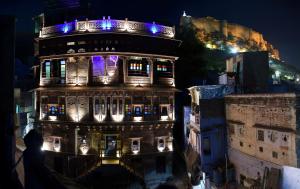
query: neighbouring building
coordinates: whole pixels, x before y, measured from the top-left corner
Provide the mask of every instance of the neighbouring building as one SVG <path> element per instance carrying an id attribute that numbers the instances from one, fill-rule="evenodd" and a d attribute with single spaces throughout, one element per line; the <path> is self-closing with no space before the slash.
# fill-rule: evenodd
<path id="1" fill-rule="evenodd" d="M 77 157 L 83 158 L 92 155 L 100 160 L 97 166 L 107 164 L 118 164 L 132 171 L 144 180 L 148 187 L 153 188 L 168 178 L 172 176 L 172 162 L 173 140 L 172 129 L 175 121 L 174 102 L 174 95 L 176 91 L 174 80 L 175 62 L 177 58 L 175 52 L 181 42 L 174 38 L 175 28 L 152 23 L 145 23 L 126 20 L 116 20 L 104 16 L 101 20 L 77 20 L 54 25 L 40 24 L 39 35 L 36 39 L 36 54 L 39 60 L 34 68 L 37 75 L 38 86 L 34 89 L 36 124 L 43 134 L 44 140 L 43 150 L 47 151 L 49 165 L 50 165 L 63 174 L 77 176 L 84 163 L 74 165 L 68 161 Z"/>
<path id="2" fill-rule="evenodd" d="M 16 131 L 16 138 L 23 138 L 32 128 L 33 130 L 33 126 L 31 122 L 32 104 L 32 96 L 31 92 L 22 91 L 20 88 L 14 88 L 14 94 L 15 114 L 15 125 L 18 129 Z"/>
<path id="3" fill-rule="evenodd" d="M 189 136 L 188 140 L 190 145 L 198 155 L 198 162 L 195 163 L 200 165 L 201 171 L 205 173 L 210 179 L 210 181 L 216 185 L 222 185 L 225 180 L 223 175 L 226 168 L 222 166 L 225 165 L 227 148 L 226 141 L 226 122 L 225 117 L 224 96 L 233 93 L 233 88 L 225 85 L 205 85 L 203 86 L 196 86 L 188 88 L 190 92 L 191 100 L 191 110 L 189 128 Z M 190 171 L 193 179 L 193 174 L 198 175 L 197 170 L 192 170 L 193 166 L 189 166 L 192 167 Z M 218 168 L 223 167 L 223 172 L 220 172 Z M 187 162 L 191 164 L 195 162 Z"/>
<path id="4" fill-rule="evenodd" d="M 230 58 L 226 60 L 226 74 L 225 81 L 220 82 L 223 84 L 227 84 L 231 85 L 235 87 L 235 93 L 258 93 L 267 92 L 269 87 L 268 84 L 269 79 L 269 75 L 268 52 L 245 52 L 243 53 L 239 53 Z"/>
<path id="5" fill-rule="evenodd" d="M 229 95 L 225 97 L 226 118 L 228 133 L 228 153 L 230 161 L 233 163 L 236 171 L 236 181 L 242 185 L 249 187 L 256 185 L 263 185 L 274 188 L 279 188 L 281 180 L 280 172 L 282 173 L 282 166 L 300 167 L 299 115 L 299 95 L 294 93 L 283 93 L 281 94 L 255 94 Z"/>

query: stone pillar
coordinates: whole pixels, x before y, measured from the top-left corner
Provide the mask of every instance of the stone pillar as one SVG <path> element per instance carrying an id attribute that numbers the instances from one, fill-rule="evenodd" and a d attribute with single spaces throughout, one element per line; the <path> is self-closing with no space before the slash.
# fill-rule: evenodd
<path id="1" fill-rule="evenodd" d="M 40 93 L 42 92 L 39 91 L 34 91 L 34 109 L 35 113 L 34 111 L 35 120 L 36 120 L 40 119 L 41 115 L 40 113 L 41 111 L 41 107 L 40 109 L 41 105 L 41 101 L 40 97 L 41 97 Z"/>
<path id="2" fill-rule="evenodd" d="M 120 57 L 121 61 L 118 61 L 118 80 L 119 84 L 123 84 L 124 82 L 124 65 L 123 67 L 124 63 L 124 60 L 125 62 L 124 58 Z"/>
<path id="3" fill-rule="evenodd" d="M 39 78 L 38 86 L 40 86 L 42 81 L 42 77 L 43 65 L 43 61 L 41 61 L 40 64 L 40 68 L 39 73 L 40 71 Z"/>
<path id="4" fill-rule="evenodd" d="M 124 57 L 123 62 L 123 73 L 124 79 L 123 77 L 124 83 L 124 84 L 127 83 L 127 79 L 126 79 L 128 75 L 127 70 L 128 72 L 127 67 L 127 57 Z"/>
<path id="5" fill-rule="evenodd" d="M 92 58 L 90 57 L 88 57 L 87 60 L 89 62 L 88 71 L 88 85 L 92 85 L 93 83 L 93 65 Z"/>
<path id="6" fill-rule="evenodd" d="M 78 151 L 78 132 L 79 128 L 77 126 L 74 131 L 74 153 L 77 157 Z"/>
<path id="7" fill-rule="evenodd" d="M 73 126 L 69 127 L 68 137 L 67 142 L 68 140 L 67 149 L 67 150 L 69 153 L 77 155 L 78 152 L 77 147 L 78 146 L 77 141 L 78 130 L 79 130 L 78 126 L 72 127 Z"/>
<path id="8" fill-rule="evenodd" d="M 175 62 L 172 62 L 172 67 L 173 81 L 173 85 L 175 88 Z"/>
<path id="9" fill-rule="evenodd" d="M 152 68 L 154 68 L 153 64 L 153 60 L 151 59 L 148 60 L 150 64 L 150 82 L 152 86 L 153 84 L 153 75 L 154 69 Z"/>
<path id="10" fill-rule="evenodd" d="M 94 101 L 92 96 L 90 96 L 89 99 L 89 119 L 90 121 L 94 121 Z"/>

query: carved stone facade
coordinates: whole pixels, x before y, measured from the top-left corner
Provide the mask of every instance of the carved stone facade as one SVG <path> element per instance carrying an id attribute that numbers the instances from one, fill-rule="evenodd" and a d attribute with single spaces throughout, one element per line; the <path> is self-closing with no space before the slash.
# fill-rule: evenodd
<path id="1" fill-rule="evenodd" d="M 230 161 L 234 163 L 236 170 L 236 178 L 242 185 L 246 178 L 253 179 L 257 179 L 260 175 L 262 179 L 266 167 L 280 169 L 285 165 L 295 167 L 299 167 L 300 160 L 299 149 L 300 151 L 299 140 L 299 96 L 293 93 L 287 93 L 283 94 L 258 94 L 230 95 L 225 97 L 227 126 L 228 130 L 228 143 L 229 147 L 228 151 Z"/>
<path id="2" fill-rule="evenodd" d="M 148 187 L 152 188 L 163 182 L 172 175 L 172 161 L 173 141 L 172 130 L 175 119 L 174 105 L 175 101 L 174 65 L 177 58 L 165 49 L 161 56 L 159 49 L 154 53 L 135 51 L 130 50 L 146 46 L 139 42 L 144 35 L 118 34 L 104 34 L 101 28 L 81 36 L 75 32 L 65 36 L 59 32 L 51 38 L 46 35 L 45 31 L 51 32 L 49 28 L 42 28 L 42 37 L 37 39 L 39 46 L 39 63 L 34 69 L 39 69 L 40 75 L 36 78 L 39 82 L 39 86 L 35 89 L 36 121 L 43 133 L 45 141 L 43 150 L 57 152 L 57 156 L 69 154 L 73 156 L 85 156 L 93 155 L 99 158 L 98 165 L 107 164 L 119 164 L 134 172 L 139 177 L 143 179 Z M 114 43 L 124 49 L 116 52 L 114 48 L 109 48 L 104 51 L 91 50 L 90 42 L 97 45 Z M 176 49 L 181 43 L 169 37 L 164 39 L 154 36 L 150 38 L 145 36 L 147 40 L 152 41 L 153 48 L 158 40 L 170 46 L 170 41 Z M 54 48 L 57 44 L 69 52 Z M 93 21 L 83 22 L 90 25 Z M 69 49 L 78 49 L 73 52 Z M 139 40 L 130 41 L 135 38 Z M 161 48 L 158 43 L 157 48 Z"/>

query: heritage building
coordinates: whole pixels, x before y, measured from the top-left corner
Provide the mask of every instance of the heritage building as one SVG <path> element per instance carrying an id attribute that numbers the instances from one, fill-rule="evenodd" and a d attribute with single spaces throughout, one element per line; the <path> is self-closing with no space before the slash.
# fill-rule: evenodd
<path id="1" fill-rule="evenodd" d="M 299 167 L 299 153 L 299 96 L 294 93 L 284 93 L 282 94 L 255 94 L 229 95 L 225 97 L 226 118 L 228 131 L 228 152 L 230 161 L 233 163 L 236 171 L 236 178 L 239 183 L 245 186 L 264 185 L 268 187 L 277 188 L 281 178 L 279 173 L 283 166 Z"/>
<path id="2" fill-rule="evenodd" d="M 36 122 L 42 131 L 45 142 L 43 148 L 44 150 L 57 152 L 55 156 L 66 153 L 76 155 L 94 154 L 98 156 L 100 160 L 99 167 L 103 164 L 119 164 L 125 166 L 143 178 L 148 186 L 152 187 L 165 180 L 172 174 L 171 165 L 173 145 L 172 129 L 175 120 L 174 105 L 174 96 L 175 90 L 174 76 L 175 62 L 177 58 L 174 53 L 180 42 L 174 39 L 175 31 L 174 27 L 159 25 L 155 23 L 143 23 L 126 20 L 114 20 L 109 17 L 101 19 L 67 22 L 47 27 L 47 23 L 43 23 L 36 41 L 36 52 L 39 62 L 35 67 L 35 72 L 39 73 L 38 79 L 38 86 L 34 91 L 35 100 Z"/>

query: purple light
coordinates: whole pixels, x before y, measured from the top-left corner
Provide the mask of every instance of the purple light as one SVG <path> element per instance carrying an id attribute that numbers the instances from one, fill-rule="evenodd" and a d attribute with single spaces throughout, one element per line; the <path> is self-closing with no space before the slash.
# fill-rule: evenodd
<path id="1" fill-rule="evenodd" d="M 151 28 L 151 30 L 153 34 L 157 33 L 157 27 L 154 25 L 152 25 Z"/>
<path id="2" fill-rule="evenodd" d="M 103 20 L 101 25 L 103 30 L 106 30 L 107 24 L 106 26 L 106 22 L 107 21 Z"/>
<path id="3" fill-rule="evenodd" d="M 106 24 L 106 27 L 109 31 L 111 29 L 112 25 L 110 20 L 108 20 Z"/>
<path id="4" fill-rule="evenodd" d="M 104 76 L 105 72 L 105 61 L 103 57 L 101 56 L 92 56 L 93 68 L 93 76 Z"/>
<path id="5" fill-rule="evenodd" d="M 118 56 L 116 55 L 110 55 L 110 60 L 114 62 L 115 64 L 118 60 Z"/>
<path id="6" fill-rule="evenodd" d="M 112 26 L 112 24 L 110 20 L 102 20 L 102 22 L 101 26 L 103 30 L 110 30 Z"/>
<path id="7" fill-rule="evenodd" d="M 67 24 L 64 24 L 62 29 L 63 31 L 63 33 L 68 33 L 69 29 L 69 28 Z"/>

